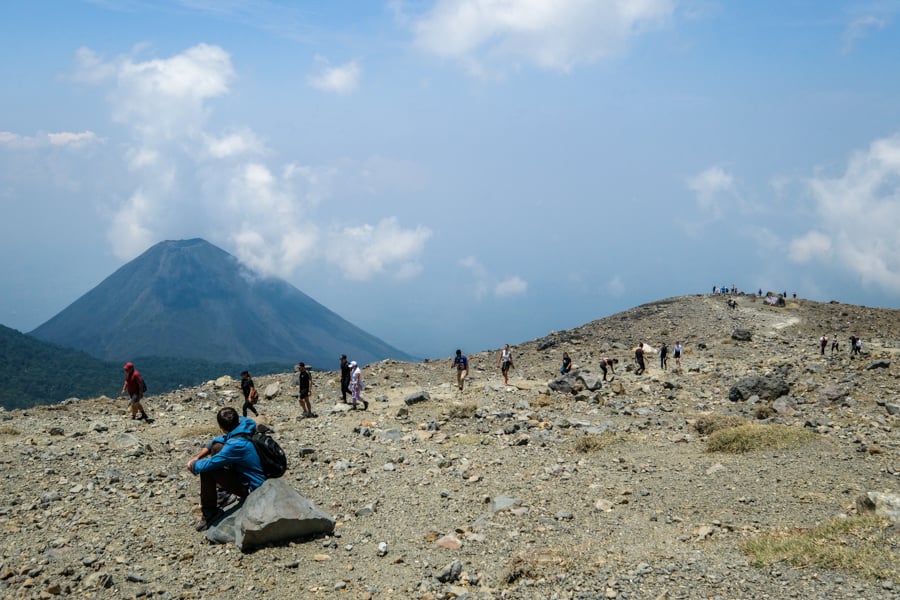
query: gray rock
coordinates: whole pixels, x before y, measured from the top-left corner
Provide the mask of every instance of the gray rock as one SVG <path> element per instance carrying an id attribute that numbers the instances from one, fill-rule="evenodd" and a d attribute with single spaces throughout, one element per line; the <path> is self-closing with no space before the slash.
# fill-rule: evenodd
<path id="1" fill-rule="evenodd" d="M 335 521 L 281 479 L 269 479 L 263 485 L 248 496 L 242 505 L 215 526 L 207 531 L 207 539 L 214 543 L 226 543 L 232 541 L 243 551 L 265 545 L 318 534 L 330 534 L 334 531 Z"/>
<path id="2" fill-rule="evenodd" d="M 752 332 L 748 330 L 744 329 L 735 329 L 732 334 L 731 338 L 737 341 L 752 341 Z"/>
<path id="3" fill-rule="evenodd" d="M 407 406 L 424 402 L 429 401 L 431 398 L 429 393 L 425 391 L 418 391 L 407 396 L 404 401 Z"/>
<path id="4" fill-rule="evenodd" d="M 733 386 L 729 392 L 729 400 L 736 401 L 749 399 L 751 396 L 756 395 L 765 400 L 775 400 L 780 397 L 788 394 L 790 390 L 789 385 L 784 380 L 779 377 L 772 376 L 768 377 L 756 376 L 749 376 L 740 380 Z"/>
<path id="5" fill-rule="evenodd" d="M 773 403 L 773 410 L 780 415 L 790 416 L 796 414 L 797 410 L 797 405 L 793 398 L 786 396 L 782 396 Z"/>
<path id="6" fill-rule="evenodd" d="M 581 390 L 582 388 L 578 380 L 578 372 L 571 372 L 557 378 L 548 383 L 548 387 L 552 390 L 562 393 L 575 393 Z"/>
<path id="7" fill-rule="evenodd" d="M 900 524 L 900 494 L 893 493 L 873 492 L 869 492 L 858 497 L 856 504 L 858 513 L 873 512 L 880 516 L 887 517 L 893 524 Z"/>
<path id="8" fill-rule="evenodd" d="M 582 370 L 577 373 L 576 380 L 583 385 L 587 390 L 594 391 L 601 389 L 602 385 L 602 381 L 588 371 Z"/>
<path id="9" fill-rule="evenodd" d="M 456 559 L 442 570 L 435 578 L 442 583 L 451 583 L 458 580 L 462 571 L 462 565 L 460 561 Z"/>
<path id="10" fill-rule="evenodd" d="M 270 400 L 275 397 L 279 395 L 281 391 L 279 382 L 274 382 L 267 385 L 263 391 L 263 395 L 265 398 Z"/>
<path id="11" fill-rule="evenodd" d="M 846 398 L 850 394 L 850 390 L 843 386 L 832 384 L 823 388 L 820 393 L 820 397 L 824 403 L 834 403 L 839 402 Z"/>
<path id="12" fill-rule="evenodd" d="M 871 370 L 881 368 L 890 368 L 890 360 L 877 360 L 866 367 L 866 370 Z"/>

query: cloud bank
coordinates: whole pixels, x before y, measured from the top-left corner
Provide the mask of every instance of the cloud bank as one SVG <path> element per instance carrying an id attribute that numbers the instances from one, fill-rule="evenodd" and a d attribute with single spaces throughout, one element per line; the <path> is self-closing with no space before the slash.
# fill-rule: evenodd
<path id="1" fill-rule="evenodd" d="M 790 242 L 789 258 L 798 263 L 819 263 L 839 268 L 855 275 L 865 284 L 880 286 L 895 293 L 900 291 L 900 238 L 896 235 L 900 227 L 900 133 L 891 137 L 876 140 L 866 149 L 853 153 L 843 175 L 839 177 L 813 177 L 806 182 L 814 203 L 810 230 Z"/>
<path id="2" fill-rule="evenodd" d="M 482 76 L 505 70 L 505 65 L 527 65 L 549 70 L 566 72 L 581 64 L 588 64 L 621 53 L 632 38 L 645 31 L 663 26 L 670 20 L 674 12 L 674 2 L 670 0 L 612 0 L 601 2 L 593 0 L 572 0 L 564 2 L 549 2 L 542 0 L 438 0 L 430 11 L 418 17 L 407 18 L 417 46 L 434 55 L 460 63 L 471 73 Z"/>
<path id="3" fill-rule="evenodd" d="M 265 142 L 246 126 L 218 132 L 211 125 L 214 100 L 229 94 L 237 78 L 229 53 L 219 46 L 199 44 L 171 57 L 141 60 L 135 55 L 105 59 L 87 47 L 77 51 L 75 79 L 86 84 L 104 86 L 108 91 L 112 119 L 131 134 L 123 165 L 135 185 L 128 197 L 117 201 L 107 236 L 117 257 L 129 260 L 160 239 L 203 236 L 225 244 L 242 262 L 263 274 L 287 277 L 316 260 L 332 263 L 347 279 L 364 280 L 383 274 L 400 278 L 415 277 L 421 270 L 419 258 L 432 232 L 423 224 L 406 229 L 395 216 L 383 215 L 376 224 L 348 223 L 346 215 L 329 207 L 326 201 L 354 186 L 362 194 L 374 186 L 388 189 L 403 171 L 404 163 L 380 157 L 360 161 L 348 160 L 332 165 L 270 164 Z M 357 86 L 360 69 L 353 63 L 324 71 L 312 79 L 320 90 L 347 94 Z M 49 143 L 83 143 L 91 139 L 90 134 L 56 134 Z M 0 143 L 11 144 L 24 141 L 0 133 Z"/>

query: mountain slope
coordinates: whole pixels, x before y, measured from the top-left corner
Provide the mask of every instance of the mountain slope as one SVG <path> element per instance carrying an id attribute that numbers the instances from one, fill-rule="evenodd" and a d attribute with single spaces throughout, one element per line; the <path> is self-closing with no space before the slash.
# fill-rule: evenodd
<path id="1" fill-rule="evenodd" d="M 244 363 L 274 362 L 290 364 L 300 361 L 322 366 L 336 362 L 342 352 L 363 363 L 389 358 L 406 360 L 412 357 L 350 323 L 282 280 L 260 277 L 241 266 L 235 257 L 201 239 L 160 242 L 121 268 L 57 315 L 30 333 L 37 338 L 82 350 L 103 359 L 114 360 L 150 356 Z"/>

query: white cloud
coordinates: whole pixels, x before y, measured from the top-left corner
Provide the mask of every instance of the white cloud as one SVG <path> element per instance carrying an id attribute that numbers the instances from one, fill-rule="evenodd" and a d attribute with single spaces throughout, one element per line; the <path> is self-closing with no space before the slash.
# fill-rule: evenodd
<path id="1" fill-rule="evenodd" d="M 524 294 L 527 290 L 527 282 L 517 276 L 511 276 L 497 283 L 494 287 L 494 294 L 498 297 L 506 297 Z"/>
<path id="2" fill-rule="evenodd" d="M 831 239 L 826 235 L 817 231 L 811 231 L 801 237 L 790 241 L 788 257 L 795 262 L 807 262 L 814 259 L 821 258 L 829 258 L 831 251 Z"/>
<path id="3" fill-rule="evenodd" d="M 608 293 L 613 296 L 619 297 L 625 294 L 626 288 L 624 283 L 620 276 L 614 276 L 611 280 L 607 282 L 606 287 Z"/>
<path id="4" fill-rule="evenodd" d="M 474 74 L 483 75 L 523 63 L 550 70 L 567 71 L 580 64 L 587 64 L 621 53 L 632 38 L 646 30 L 665 25 L 674 13 L 674 0 L 611 0 L 600 2 L 593 0 L 574 0 L 555 2 L 543 0 L 438 0 L 428 13 L 418 18 L 399 17 L 400 22 L 410 22 L 417 46 L 435 55 L 461 62 Z"/>
<path id="5" fill-rule="evenodd" d="M 852 52 L 857 42 L 866 36 L 871 29 L 883 29 L 890 24 L 890 19 L 884 16 L 866 15 L 856 17 L 849 22 L 843 34 L 843 46 L 842 51 L 846 54 Z"/>
<path id="6" fill-rule="evenodd" d="M 687 179 L 687 185 L 696 195 L 696 202 L 699 210 L 712 219 L 719 219 L 724 211 L 722 205 L 726 198 L 735 194 L 734 177 L 719 166 L 709 168 L 698 174 Z"/>
<path id="7" fill-rule="evenodd" d="M 336 67 L 329 67 L 324 59 L 318 58 L 319 62 L 323 63 L 318 73 L 308 78 L 309 85 L 320 91 L 345 95 L 355 92 L 358 86 L 361 75 L 361 69 L 357 62 L 353 61 Z"/>
<path id="8" fill-rule="evenodd" d="M 814 213 L 810 215 L 810 231 L 792 240 L 790 258 L 797 262 L 826 261 L 828 266 L 841 268 L 857 275 L 864 283 L 881 287 L 895 293 L 900 291 L 900 238 L 896 235 L 900 227 L 900 134 L 874 141 L 867 149 L 853 154 L 843 175 L 835 178 L 815 177 L 807 182 L 815 204 Z"/>
<path id="9" fill-rule="evenodd" d="M 75 132 L 62 132 L 42 134 L 35 136 L 24 136 L 10 132 L 0 131 L 0 145 L 18 149 L 32 149 L 50 146 L 57 147 L 71 147 L 76 148 L 98 143 L 104 141 L 91 131 Z"/>
<path id="10" fill-rule="evenodd" d="M 348 189 L 358 194 L 392 191 L 406 175 L 415 180 L 415 171 L 402 162 L 379 157 L 361 161 L 346 160 L 330 165 L 267 164 L 265 146 L 251 129 L 236 127 L 224 134 L 206 131 L 211 100 L 228 93 L 235 75 L 228 54 L 219 47 L 200 44 L 172 57 L 139 61 L 129 57 L 105 61 L 85 48 L 78 53 L 78 80 L 112 87 L 113 117 L 129 128 L 134 140 L 124 154 L 125 163 L 136 176 L 136 191 L 113 214 L 108 235 L 117 256 L 128 260 L 162 238 L 204 236 L 214 242 L 225 236 L 229 249 L 245 264 L 264 275 L 289 277 L 308 264 L 334 262 L 347 279 L 365 280 L 386 274 L 400 279 L 414 277 L 422 270 L 418 259 L 432 232 L 425 226 L 403 228 L 394 217 L 383 217 L 374 225 L 361 223 L 348 227 L 322 227 L 317 209 L 336 211 L 342 223 L 348 219 L 326 199 L 347 196 Z"/>
<path id="11" fill-rule="evenodd" d="M 364 225 L 341 228 L 332 232 L 328 245 L 330 250 L 324 258 L 339 268 L 348 279 L 365 281 L 392 269 L 394 277 L 408 278 L 418 274 L 421 269 L 418 259 L 432 233 L 428 228 L 420 226 L 413 229 L 402 229 L 395 216 L 381 220 L 376 226 Z"/>
<path id="12" fill-rule="evenodd" d="M 471 293 L 479 300 L 489 294 L 499 298 L 523 294 L 527 292 L 527 282 L 518 276 L 509 276 L 501 280 L 492 274 L 472 255 L 459 260 L 459 264 L 470 272 L 474 279 Z"/>
<path id="13" fill-rule="evenodd" d="M 88 83 L 99 84 L 111 81 L 114 87 L 112 95 L 114 119 L 132 128 L 145 141 L 169 140 L 199 131 L 206 120 L 206 101 L 227 94 L 234 73 L 229 54 L 218 46 L 199 44 L 167 59 L 153 59 L 141 62 L 129 57 L 120 57 L 108 62 L 103 60 L 91 50 L 83 48 L 78 51 L 76 79 Z"/>
<path id="14" fill-rule="evenodd" d="M 249 130 L 244 130 L 217 137 L 215 136 L 204 136 L 206 145 L 206 150 L 211 157 L 216 158 L 228 158 L 240 156 L 246 154 L 259 154 L 264 152 L 264 146 L 255 133 Z"/>

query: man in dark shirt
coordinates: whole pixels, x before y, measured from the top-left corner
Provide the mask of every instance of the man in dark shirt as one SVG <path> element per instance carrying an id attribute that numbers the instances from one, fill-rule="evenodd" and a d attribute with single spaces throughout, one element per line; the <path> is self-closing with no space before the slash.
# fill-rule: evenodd
<path id="1" fill-rule="evenodd" d="M 635 359 L 638 365 L 638 367 L 635 372 L 636 375 L 640 375 L 645 371 L 644 355 L 643 346 L 643 342 L 639 342 L 635 350 Z"/>
<path id="2" fill-rule="evenodd" d="M 299 403 L 303 412 L 302 416 L 308 418 L 316 417 L 317 415 L 312 411 L 310 401 L 310 395 L 312 384 L 311 375 L 307 369 L 305 363 L 300 362 L 297 367 L 299 374 Z"/>
<path id="3" fill-rule="evenodd" d="M 347 355 L 342 354 L 340 358 L 340 366 L 341 378 L 340 382 L 342 399 L 343 403 L 347 404 L 347 394 L 351 392 L 349 388 L 351 376 L 351 369 L 347 360 Z"/>

